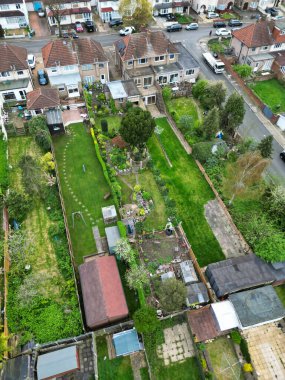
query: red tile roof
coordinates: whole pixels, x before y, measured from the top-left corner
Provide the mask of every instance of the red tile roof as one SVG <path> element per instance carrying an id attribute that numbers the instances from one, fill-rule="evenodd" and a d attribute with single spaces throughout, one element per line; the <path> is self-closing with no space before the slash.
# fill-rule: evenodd
<path id="1" fill-rule="evenodd" d="M 60 106 L 60 101 L 58 91 L 57 89 L 47 88 L 40 88 L 35 90 L 28 93 L 27 94 L 27 108 L 28 110 L 32 110 L 50 108 L 54 108 Z"/>
<path id="2" fill-rule="evenodd" d="M 218 325 L 212 312 L 210 305 L 201 308 L 196 310 L 192 310 L 187 313 L 190 326 L 193 334 L 198 342 L 202 342 L 207 340 L 212 339 L 222 334 L 218 327 Z"/>
<path id="3" fill-rule="evenodd" d="M 107 12 L 112 12 L 113 10 L 113 8 L 111 7 L 107 7 L 105 8 L 101 8 L 101 11 L 102 13 Z"/>
<path id="4" fill-rule="evenodd" d="M 92 39 L 88 38 L 81 38 L 73 41 L 73 47 L 74 51 L 76 51 L 78 58 L 79 62 L 81 65 L 86 64 L 92 64 L 96 62 L 105 62 L 109 61 L 100 43 Z"/>
<path id="5" fill-rule="evenodd" d="M 124 319 L 128 316 L 128 309 L 115 257 L 113 256 L 96 256 L 95 258 L 79 266 L 80 281 L 82 290 L 86 322 L 87 326 L 91 329 L 116 321 Z"/>
<path id="6" fill-rule="evenodd" d="M 272 45 L 274 42 L 271 32 L 271 28 L 269 23 L 265 21 L 260 21 L 249 25 L 237 30 L 233 31 L 232 35 L 248 47 L 258 47 Z"/>
<path id="7" fill-rule="evenodd" d="M 136 59 L 144 57 L 148 57 L 165 54 L 174 53 L 179 53 L 174 45 L 165 35 L 162 31 L 147 31 L 147 32 L 132 34 L 122 38 L 115 42 L 115 46 L 120 55 L 122 60 L 127 61 L 131 59 Z"/>
<path id="8" fill-rule="evenodd" d="M 11 71 L 11 69 L 20 70 L 28 69 L 27 56 L 27 51 L 25 48 L 7 44 L 8 43 L 5 43 L 0 45 L 0 70 L 1 72 L 6 71 Z"/>

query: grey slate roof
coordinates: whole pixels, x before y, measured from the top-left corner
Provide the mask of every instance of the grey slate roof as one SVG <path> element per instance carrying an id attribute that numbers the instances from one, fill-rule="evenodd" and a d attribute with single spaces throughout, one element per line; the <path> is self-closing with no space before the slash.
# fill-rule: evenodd
<path id="1" fill-rule="evenodd" d="M 30 357 L 27 355 L 24 355 L 11 359 L 6 362 L 2 371 L 2 375 L 1 379 L 4 380 L 26 380 L 29 376 L 29 369 Z"/>
<path id="2" fill-rule="evenodd" d="M 178 43 L 174 43 L 174 45 L 180 54 L 179 57 L 179 62 L 182 67 L 186 70 L 188 69 L 192 69 L 199 68 L 199 65 L 195 58 L 194 58 L 188 50 L 183 46 L 181 42 L 176 42 Z"/>
<path id="3" fill-rule="evenodd" d="M 275 281 L 285 281 L 285 261 L 281 262 L 271 263 L 268 263 L 268 267 L 270 268 L 271 272 L 275 279 Z"/>
<path id="4" fill-rule="evenodd" d="M 62 117 L 61 110 L 57 109 L 54 109 L 46 111 L 47 123 L 49 125 L 58 124 L 62 124 L 63 122 Z"/>
<path id="5" fill-rule="evenodd" d="M 118 227 L 116 226 L 112 226 L 114 227 L 109 227 L 105 228 L 106 238 L 107 236 L 107 241 L 110 253 L 113 254 L 115 253 L 115 249 L 117 242 L 121 239 Z"/>
<path id="6" fill-rule="evenodd" d="M 189 306 L 195 304 L 202 304 L 207 303 L 209 302 L 209 298 L 206 286 L 201 282 L 197 283 L 194 283 L 186 286 L 187 291 L 186 302 L 187 306 Z"/>
<path id="7" fill-rule="evenodd" d="M 271 283 L 275 280 L 274 276 L 268 267 L 268 265 L 254 254 L 248 254 L 250 255 L 236 257 L 215 263 L 209 264 L 206 270 L 206 274 L 213 289 L 218 297 L 220 297 L 243 290 L 259 286 L 264 284 Z"/>
<path id="8" fill-rule="evenodd" d="M 194 282 L 198 282 L 197 274 L 196 273 L 193 264 L 191 260 L 187 260 L 181 263 L 180 262 L 180 267 L 182 275 L 183 280 L 185 284 L 193 283 Z"/>
<path id="9" fill-rule="evenodd" d="M 270 285 L 245 291 L 230 295 L 229 298 L 233 305 L 237 314 L 241 324 L 244 328 L 280 319 L 285 316 L 285 309 L 283 306 L 274 289 L 271 285 Z"/>

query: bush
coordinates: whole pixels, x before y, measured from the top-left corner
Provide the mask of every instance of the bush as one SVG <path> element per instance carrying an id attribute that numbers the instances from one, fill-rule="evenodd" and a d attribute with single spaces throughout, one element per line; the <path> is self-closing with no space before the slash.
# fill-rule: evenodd
<path id="1" fill-rule="evenodd" d="M 144 230 L 144 223 L 142 222 L 137 222 L 135 225 L 136 232 L 139 234 L 143 234 L 142 233 Z"/>
<path id="2" fill-rule="evenodd" d="M 239 345 L 240 345 L 242 338 L 239 332 L 235 330 L 236 331 L 232 331 L 230 334 L 231 338 L 233 341 L 235 343 Z"/>
<path id="3" fill-rule="evenodd" d="M 8 176 L 8 170 L 7 151 L 7 141 L 5 140 L 3 140 L 3 136 L 0 132 L 0 193 L 1 195 L 1 190 L 4 191 L 7 189 L 9 181 Z"/>
<path id="4" fill-rule="evenodd" d="M 193 147 L 192 153 L 194 158 L 202 163 L 205 163 L 212 155 L 212 142 L 199 142 L 201 143 L 194 144 Z"/>
<path id="5" fill-rule="evenodd" d="M 144 306 L 135 312 L 133 316 L 134 323 L 136 330 L 140 333 L 151 333 L 155 331 L 158 327 L 160 323 L 157 317 L 156 313 L 156 309 L 153 308 L 149 306 Z"/>
<path id="6" fill-rule="evenodd" d="M 237 65 L 233 65 L 233 69 L 242 79 L 246 79 L 247 78 L 251 75 L 253 70 L 252 67 L 246 64 L 235 64 Z"/>
<path id="7" fill-rule="evenodd" d="M 192 89 L 192 93 L 193 97 L 199 100 L 201 99 L 205 92 L 208 85 L 208 82 L 205 80 L 198 80 L 196 84 L 193 85 Z"/>
<path id="8" fill-rule="evenodd" d="M 165 86 L 162 90 L 162 95 L 165 102 L 171 99 L 172 91 L 170 87 L 169 86 Z"/>
<path id="9" fill-rule="evenodd" d="M 127 233 L 125 224 L 121 221 L 118 221 L 117 224 L 120 234 L 121 238 L 125 238 L 127 237 Z"/>
<path id="10" fill-rule="evenodd" d="M 45 151 L 47 151 L 51 149 L 51 138 L 47 124 L 46 119 L 46 117 L 42 115 L 32 118 L 28 123 L 29 133 L 33 136 L 37 144 Z"/>
<path id="11" fill-rule="evenodd" d="M 245 372 L 253 372 L 253 368 L 251 364 L 249 363 L 245 363 L 243 366 L 244 373 Z"/>
<path id="12" fill-rule="evenodd" d="M 10 190 L 9 194 L 5 197 L 5 203 L 8 209 L 9 217 L 10 220 L 15 220 L 19 222 L 21 222 L 25 219 L 28 212 L 31 208 L 32 203 L 30 199 L 24 194 L 19 193 L 14 190 Z"/>
<path id="13" fill-rule="evenodd" d="M 151 194 L 149 192 L 145 191 L 143 191 L 142 195 L 143 199 L 148 201 L 149 200 L 151 199 Z"/>
<path id="14" fill-rule="evenodd" d="M 250 363 L 251 361 L 251 359 L 248 349 L 247 341 L 243 338 L 242 337 L 240 344 L 240 348 L 245 360 L 246 360 L 246 362 Z"/>
<path id="15" fill-rule="evenodd" d="M 108 133 L 108 124 L 107 120 L 103 119 L 102 121 L 101 119 L 101 128 L 103 133 Z"/>

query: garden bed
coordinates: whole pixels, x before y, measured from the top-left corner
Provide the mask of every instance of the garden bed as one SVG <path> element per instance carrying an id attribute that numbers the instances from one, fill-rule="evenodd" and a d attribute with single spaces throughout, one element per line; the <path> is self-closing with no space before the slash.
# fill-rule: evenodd
<path id="1" fill-rule="evenodd" d="M 193 17 L 189 15 L 183 14 L 175 14 L 176 21 L 181 24 L 188 24 L 194 21 Z"/>
<path id="2" fill-rule="evenodd" d="M 224 256 L 220 247 L 204 216 L 204 206 L 209 200 L 214 199 L 214 195 L 203 176 L 200 172 L 193 158 L 187 154 L 176 137 L 166 119 L 156 119 L 157 125 L 163 129 L 160 138 L 173 167 L 171 169 L 166 161 L 157 139 L 153 136 L 148 143 L 154 165 L 160 170 L 161 176 L 166 182 L 169 189 L 170 196 L 176 203 L 178 219 L 183 222 L 183 227 L 200 265 L 204 266 L 212 262 L 223 260 Z"/>
<path id="3" fill-rule="evenodd" d="M 230 48 L 231 38 L 222 38 L 220 42 L 219 38 L 213 38 L 208 41 L 208 46 L 211 51 L 215 53 L 219 53 L 223 54 L 224 53 L 226 49 Z"/>
<path id="4" fill-rule="evenodd" d="M 261 100 L 264 103 L 271 109 L 273 113 L 281 112 L 285 112 L 285 86 L 278 80 L 274 78 L 269 80 L 261 81 L 254 83 L 250 83 L 249 86 L 252 90 Z"/>

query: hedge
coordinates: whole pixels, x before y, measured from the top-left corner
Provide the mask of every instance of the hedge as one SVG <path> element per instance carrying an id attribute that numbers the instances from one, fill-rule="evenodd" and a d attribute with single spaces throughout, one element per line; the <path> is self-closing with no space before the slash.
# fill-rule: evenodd
<path id="1" fill-rule="evenodd" d="M 127 233 L 125 224 L 121 221 L 118 221 L 117 224 L 120 234 L 121 238 L 125 238 L 127 237 Z"/>
<path id="2" fill-rule="evenodd" d="M 4 191 L 8 188 L 8 170 L 7 151 L 7 141 L 3 139 L 3 135 L 0 134 L 0 192 L 1 194 L 1 190 Z"/>
<path id="3" fill-rule="evenodd" d="M 240 344 L 240 348 L 243 355 L 246 361 L 246 362 L 250 363 L 251 361 L 251 359 L 248 349 L 247 341 L 243 338 L 242 337 Z"/>

